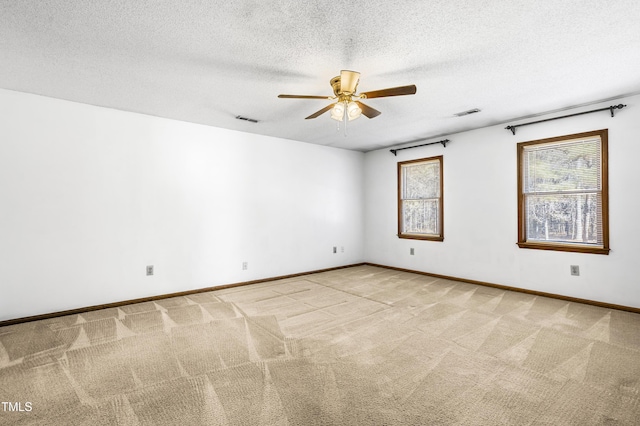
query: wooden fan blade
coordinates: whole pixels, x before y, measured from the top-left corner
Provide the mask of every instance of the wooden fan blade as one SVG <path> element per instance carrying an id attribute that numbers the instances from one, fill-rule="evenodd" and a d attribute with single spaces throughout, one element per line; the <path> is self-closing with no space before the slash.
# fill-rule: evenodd
<path id="1" fill-rule="evenodd" d="M 331 97 L 327 96 L 322 96 L 302 95 L 293 95 L 281 94 L 277 96 L 279 97 L 277 98 L 284 98 L 305 99 L 325 99 L 323 100 L 331 99 Z"/>
<path id="2" fill-rule="evenodd" d="M 365 95 L 366 99 L 384 97 L 396 96 L 407 95 L 411 95 L 416 93 L 417 89 L 415 85 L 411 85 L 407 86 L 403 86 L 373 91 L 361 93 L 360 96 Z"/>
<path id="3" fill-rule="evenodd" d="M 359 101 L 356 101 L 356 103 L 360 108 L 362 110 L 362 114 L 366 116 L 367 118 L 371 119 L 376 117 L 381 114 L 381 112 L 377 110 L 366 105 Z"/>
<path id="4" fill-rule="evenodd" d="M 342 70 L 340 76 L 340 91 L 343 93 L 355 93 L 359 80 L 360 73 L 352 71 L 346 70 Z"/>
<path id="5" fill-rule="evenodd" d="M 330 110 L 335 104 L 331 104 L 313 114 L 305 118 L 306 119 L 313 119 L 317 117 Z"/>

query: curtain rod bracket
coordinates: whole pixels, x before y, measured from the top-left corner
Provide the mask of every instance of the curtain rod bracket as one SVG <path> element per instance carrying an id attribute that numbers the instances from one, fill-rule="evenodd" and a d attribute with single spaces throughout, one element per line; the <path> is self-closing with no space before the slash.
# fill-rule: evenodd
<path id="1" fill-rule="evenodd" d="M 619 105 L 615 105 L 608 107 L 610 108 L 611 116 L 612 117 L 614 117 L 614 110 L 617 109 L 621 109 L 627 106 L 623 104 L 617 104 Z"/>

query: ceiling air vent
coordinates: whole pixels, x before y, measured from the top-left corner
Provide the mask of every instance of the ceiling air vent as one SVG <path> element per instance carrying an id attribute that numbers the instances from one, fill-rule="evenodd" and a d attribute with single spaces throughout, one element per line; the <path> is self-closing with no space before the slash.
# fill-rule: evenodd
<path id="1" fill-rule="evenodd" d="M 235 118 L 239 120 L 242 120 L 247 121 L 253 123 L 258 123 L 259 121 L 255 119 L 250 118 L 239 115 L 238 114 Z"/>
<path id="2" fill-rule="evenodd" d="M 460 117 L 476 113 L 480 112 L 480 109 L 476 108 L 474 108 L 472 109 L 454 114 L 456 116 Z"/>

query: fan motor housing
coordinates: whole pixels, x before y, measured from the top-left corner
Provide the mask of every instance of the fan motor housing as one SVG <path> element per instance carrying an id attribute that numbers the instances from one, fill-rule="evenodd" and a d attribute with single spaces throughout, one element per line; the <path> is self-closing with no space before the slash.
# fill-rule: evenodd
<path id="1" fill-rule="evenodd" d="M 338 97 L 341 93 L 341 86 L 340 81 L 341 83 L 341 78 L 340 76 L 336 76 L 330 80 L 330 83 L 333 89 L 334 94 Z"/>

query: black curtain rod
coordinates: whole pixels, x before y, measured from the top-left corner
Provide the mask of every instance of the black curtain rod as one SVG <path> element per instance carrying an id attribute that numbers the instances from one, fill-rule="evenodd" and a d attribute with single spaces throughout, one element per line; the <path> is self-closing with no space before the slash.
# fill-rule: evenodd
<path id="1" fill-rule="evenodd" d="M 427 143 L 424 144 L 401 148 L 395 149 L 391 149 L 390 152 L 392 152 L 396 157 L 397 155 L 397 151 L 408 149 L 410 149 L 424 146 L 436 144 L 442 144 L 446 149 L 446 144 L 451 141 L 447 139 L 445 139 L 440 141 Z"/>
<path id="2" fill-rule="evenodd" d="M 603 108 L 589 111 L 572 114 L 563 116 L 546 119 L 536 121 L 532 122 L 515 125 L 511 125 L 504 128 L 510 130 L 514 136 L 516 133 L 516 128 L 518 127 L 550 121 L 558 119 L 566 118 L 575 116 L 608 110 L 610 111 L 612 117 L 614 117 L 614 109 L 622 109 L 628 105 L 619 104 Z"/>

